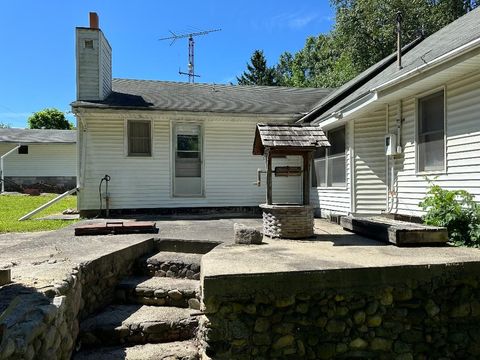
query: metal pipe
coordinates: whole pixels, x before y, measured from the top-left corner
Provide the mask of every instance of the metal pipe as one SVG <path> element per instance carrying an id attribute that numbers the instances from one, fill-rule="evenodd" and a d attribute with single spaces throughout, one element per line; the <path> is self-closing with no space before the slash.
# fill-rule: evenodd
<path id="1" fill-rule="evenodd" d="M 402 14 L 399 10 L 396 15 L 396 19 L 397 45 L 397 58 L 398 70 L 401 70 L 402 68 L 401 52 L 402 44 L 401 31 L 402 33 L 402 23 L 403 19 Z"/>
<path id="2" fill-rule="evenodd" d="M 21 145 L 20 144 L 18 145 L 0 157 L 0 165 L 1 183 L 1 193 L 5 192 L 4 181 L 5 183 L 4 176 L 4 158 L 5 158 L 10 154 L 19 148 L 20 148 Z"/>
<path id="3" fill-rule="evenodd" d="M 19 221 L 23 221 L 28 219 L 32 216 L 44 209 L 55 203 L 65 197 L 72 194 L 77 191 L 77 187 L 64 193 L 49 201 L 45 204 L 30 212 L 19 219 Z"/>

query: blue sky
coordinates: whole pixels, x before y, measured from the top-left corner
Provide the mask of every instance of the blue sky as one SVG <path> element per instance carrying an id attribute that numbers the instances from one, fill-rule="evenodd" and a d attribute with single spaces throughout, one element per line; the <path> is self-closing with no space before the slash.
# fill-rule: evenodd
<path id="1" fill-rule="evenodd" d="M 226 1 L 212 0 L 174 2 L 154 0 L 133 1 L 65 0 L 17 0 L 1 2 L 0 7 L 0 43 L 3 47 L 0 56 L 0 122 L 16 127 L 25 127 L 28 117 L 34 112 L 47 107 L 55 107 L 63 111 L 70 111 L 69 105 L 75 98 L 74 27 L 79 26 L 88 26 L 88 11 L 98 12 L 100 20 L 100 27 L 109 40 L 113 50 L 113 77 L 125 78 L 187 81 L 186 77 L 178 75 L 178 70 L 187 71 L 188 53 L 188 39 L 179 40 L 170 47 L 170 42 L 157 40 L 168 35 L 170 30 L 178 34 L 219 28 L 223 30 L 196 38 L 195 51 L 195 71 L 201 75 L 197 82 L 222 83 L 236 82 L 236 78 L 246 67 L 246 63 L 255 49 L 263 49 L 270 65 L 275 63 L 282 52 L 287 51 L 293 52 L 301 49 L 307 36 L 328 32 L 334 23 L 334 13 L 327 0 Z"/>

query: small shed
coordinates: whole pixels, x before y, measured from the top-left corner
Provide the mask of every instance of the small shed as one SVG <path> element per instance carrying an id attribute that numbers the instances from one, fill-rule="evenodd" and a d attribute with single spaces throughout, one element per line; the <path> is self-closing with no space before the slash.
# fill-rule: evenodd
<path id="1" fill-rule="evenodd" d="M 313 235 L 313 208 L 310 204 L 310 168 L 314 151 L 320 147 L 329 147 L 330 145 L 324 132 L 317 126 L 305 126 L 297 124 L 285 124 L 279 125 L 257 124 L 253 148 L 253 155 L 264 155 L 266 159 L 267 186 L 266 203 L 260 205 L 263 211 L 263 218 L 264 234 L 271 237 L 292 238 L 305 238 Z M 279 176 L 303 175 L 303 204 L 272 204 L 272 175 Z M 279 167 L 272 169 L 272 156 L 287 156 L 295 155 L 303 157 L 303 168 Z"/>

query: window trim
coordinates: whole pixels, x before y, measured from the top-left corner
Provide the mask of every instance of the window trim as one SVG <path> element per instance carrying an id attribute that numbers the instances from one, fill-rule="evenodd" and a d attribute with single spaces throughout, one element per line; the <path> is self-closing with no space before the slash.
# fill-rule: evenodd
<path id="1" fill-rule="evenodd" d="M 153 129 L 154 131 L 153 122 L 151 119 L 125 119 L 124 124 L 124 157 L 127 158 L 134 158 L 149 159 L 153 158 L 154 149 L 153 148 Z M 142 122 L 147 123 L 147 121 L 150 125 L 150 155 L 131 155 L 129 149 L 129 142 L 128 123 L 130 122 Z"/>
<path id="2" fill-rule="evenodd" d="M 344 149 L 345 171 L 345 186 L 328 186 L 328 166 L 329 152 L 329 148 L 325 149 L 325 157 L 323 158 L 325 161 L 325 172 L 326 186 L 320 186 L 317 178 L 317 185 L 313 186 L 312 178 L 310 178 L 311 187 L 315 189 L 328 190 L 348 190 L 348 175 L 347 152 L 348 148 L 347 143 L 349 141 L 347 135 L 347 124 L 343 124 L 339 126 L 326 131 L 325 132 L 327 139 L 330 132 L 338 130 L 343 127 L 344 129 L 345 144 Z M 314 162 L 315 158 L 313 156 L 312 161 L 312 169 L 311 173 L 316 175 L 314 166 Z M 338 156 L 337 154 L 332 157 Z"/>
<path id="3" fill-rule="evenodd" d="M 415 98 L 415 113 L 414 117 L 415 137 L 415 175 L 421 176 L 430 175 L 440 175 L 447 174 L 447 89 L 446 85 L 443 85 L 430 90 L 416 95 Z M 444 126 L 443 135 L 444 147 L 444 160 L 442 169 L 434 170 L 421 170 L 419 157 L 420 153 L 419 132 L 419 121 L 420 123 L 419 104 L 421 99 L 441 91 L 443 92 L 444 111 L 443 118 Z"/>

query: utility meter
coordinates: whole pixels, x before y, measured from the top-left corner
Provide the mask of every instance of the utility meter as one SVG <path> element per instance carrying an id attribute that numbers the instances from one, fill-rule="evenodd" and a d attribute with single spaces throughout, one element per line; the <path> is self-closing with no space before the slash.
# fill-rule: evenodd
<path id="1" fill-rule="evenodd" d="M 391 156 L 397 154 L 396 134 L 388 134 L 386 135 L 385 136 L 385 153 L 387 156 Z"/>

